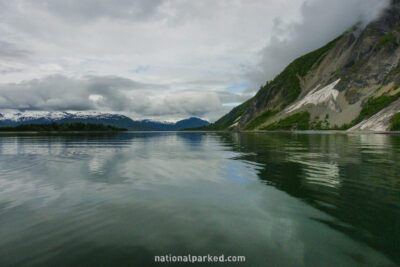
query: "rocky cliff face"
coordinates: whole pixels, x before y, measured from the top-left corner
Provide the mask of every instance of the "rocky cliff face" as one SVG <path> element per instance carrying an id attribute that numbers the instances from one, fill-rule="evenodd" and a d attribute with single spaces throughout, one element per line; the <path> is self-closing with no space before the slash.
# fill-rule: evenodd
<path id="1" fill-rule="evenodd" d="M 390 130 L 391 118 L 400 111 L 400 0 L 393 0 L 389 8 L 384 12 L 380 18 L 363 28 L 356 26 L 323 47 L 297 59 L 288 66 L 273 80 L 266 83 L 252 99 L 234 109 L 211 126 L 214 129 L 264 130 L 319 129 L 341 129 L 383 131 Z"/>

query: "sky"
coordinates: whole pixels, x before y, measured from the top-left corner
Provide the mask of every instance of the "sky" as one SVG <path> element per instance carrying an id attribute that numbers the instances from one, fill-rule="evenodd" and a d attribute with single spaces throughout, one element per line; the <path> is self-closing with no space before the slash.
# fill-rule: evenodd
<path id="1" fill-rule="evenodd" d="M 125 114 L 133 119 L 148 119 L 172 121 L 194 116 L 214 121 L 253 95 L 261 85 L 270 80 L 295 58 L 322 46 L 339 35 L 359 21 L 365 24 L 377 18 L 389 1 L 382 0 L 165 0 L 8 0 L 0 0 L 0 108 L 1 112 L 38 110 L 49 111 L 95 111 Z"/>

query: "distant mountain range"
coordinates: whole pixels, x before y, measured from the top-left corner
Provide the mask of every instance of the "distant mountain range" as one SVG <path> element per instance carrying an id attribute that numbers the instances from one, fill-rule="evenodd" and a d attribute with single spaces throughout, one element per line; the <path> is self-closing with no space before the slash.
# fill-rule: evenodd
<path id="1" fill-rule="evenodd" d="M 209 122 L 195 117 L 193 117 L 179 121 L 175 123 L 154 121 L 150 120 L 133 120 L 125 115 L 115 114 L 92 112 L 51 112 L 39 111 L 31 112 L 25 111 L 27 112 L 11 113 L 0 113 L 0 127 L 11 126 L 15 126 L 25 124 L 36 124 L 63 123 L 77 122 L 109 125 L 130 130 L 145 131 L 171 131 L 185 129 L 195 128 L 209 125 Z"/>

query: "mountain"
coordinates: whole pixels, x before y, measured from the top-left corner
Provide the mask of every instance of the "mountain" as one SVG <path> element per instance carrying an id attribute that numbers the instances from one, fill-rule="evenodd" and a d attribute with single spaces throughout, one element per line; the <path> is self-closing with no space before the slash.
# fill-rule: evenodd
<path id="1" fill-rule="evenodd" d="M 207 126 L 210 124 L 209 122 L 195 117 L 192 117 L 187 119 L 181 120 L 175 123 L 159 122 L 156 121 L 146 120 L 141 121 L 141 123 L 147 127 L 148 127 L 160 130 L 176 130 L 189 129 Z"/>
<path id="2" fill-rule="evenodd" d="M 191 118 L 181 120 L 175 123 L 175 127 L 178 129 L 190 129 L 194 128 L 207 126 L 210 124 L 209 122 L 195 117 L 191 117 Z"/>
<path id="3" fill-rule="evenodd" d="M 161 122 L 146 120 L 136 121 L 124 115 L 93 112 L 66 112 L 26 111 L 27 112 L 9 113 L 0 113 L 0 126 L 4 127 L 7 126 L 14 126 L 26 124 L 46 124 L 55 122 L 60 124 L 65 123 L 77 122 L 84 123 L 100 124 L 109 125 L 120 128 L 125 128 L 130 130 L 145 131 L 153 131 L 176 130 L 187 129 L 209 125 L 209 122 L 196 118 L 191 118 L 179 121 L 175 123 Z"/>
<path id="4" fill-rule="evenodd" d="M 392 0 L 389 8 L 375 21 L 364 27 L 360 24 L 355 26 L 324 46 L 296 59 L 271 81 L 262 86 L 255 96 L 234 109 L 207 128 L 213 130 L 291 130 L 330 129 L 384 131 L 390 130 L 395 122 L 395 117 L 400 111 L 400 0 Z"/>

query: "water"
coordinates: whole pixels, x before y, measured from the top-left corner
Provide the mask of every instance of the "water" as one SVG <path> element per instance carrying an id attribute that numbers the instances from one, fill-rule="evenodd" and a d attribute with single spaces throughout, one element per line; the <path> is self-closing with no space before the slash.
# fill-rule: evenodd
<path id="1" fill-rule="evenodd" d="M 245 266 L 400 266 L 400 136 L 390 135 L 294 134 L 164 133 L 125 133 L 113 135 L 0 135 L 0 266 L 152 266 L 156 255 L 205 255 L 246 256 Z"/>

